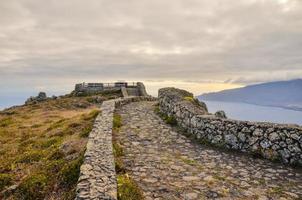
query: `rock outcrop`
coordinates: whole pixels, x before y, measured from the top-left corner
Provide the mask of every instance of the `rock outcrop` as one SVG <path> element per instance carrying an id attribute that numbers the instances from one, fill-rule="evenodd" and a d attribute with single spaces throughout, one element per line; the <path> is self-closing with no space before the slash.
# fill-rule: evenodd
<path id="1" fill-rule="evenodd" d="M 164 88 L 159 90 L 159 99 L 163 99 L 161 100 L 167 102 L 172 105 L 177 104 L 181 105 L 180 104 L 188 110 L 193 113 L 200 114 L 200 115 L 209 114 L 205 103 L 204 102 L 200 102 L 199 100 L 194 98 L 192 93 L 191 93 L 187 91 L 170 87 L 172 88 Z M 178 111 L 174 111 L 176 112 L 180 112 L 179 109 Z"/>
<path id="2" fill-rule="evenodd" d="M 25 104 L 30 104 L 39 102 L 44 101 L 48 99 L 46 93 L 44 92 L 39 92 L 38 96 L 34 97 L 30 97 L 26 100 Z"/>
<path id="3" fill-rule="evenodd" d="M 227 118 L 227 117 L 224 111 L 220 110 L 220 111 L 215 112 L 215 116 L 219 118 Z"/>

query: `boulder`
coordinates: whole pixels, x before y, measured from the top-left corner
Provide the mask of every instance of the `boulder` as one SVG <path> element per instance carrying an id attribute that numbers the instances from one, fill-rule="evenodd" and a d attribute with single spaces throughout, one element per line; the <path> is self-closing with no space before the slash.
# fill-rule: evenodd
<path id="1" fill-rule="evenodd" d="M 215 114 L 216 117 L 226 119 L 227 118 L 225 112 L 221 110 L 219 112 L 218 110 Z"/>
<path id="2" fill-rule="evenodd" d="M 42 101 L 47 99 L 47 96 L 45 92 L 39 92 L 38 96 L 35 98 L 39 101 Z"/>
<path id="3" fill-rule="evenodd" d="M 46 93 L 44 92 L 39 92 L 38 96 L 34 97 L 32 97 L 32 96 L 27 99 L 25 103 L 26 105 L 29 104 L 34 104 L 38 102 L 44 101 L 48 99 Z"/>

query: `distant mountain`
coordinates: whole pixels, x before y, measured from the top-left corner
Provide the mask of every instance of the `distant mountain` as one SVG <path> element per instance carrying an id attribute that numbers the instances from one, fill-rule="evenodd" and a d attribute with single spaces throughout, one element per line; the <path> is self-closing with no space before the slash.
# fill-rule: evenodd
<path id="1" fill-rule="evenodd" d="M 271 82 L 253 85 L 245 86 L 247 87 L 233 89 L 225 90 L 218 92 L 210 93 L 206 93 L 197 97 L 201 100 L 217 101 L 238 102 L 254 104 L 258 105 L 273 106 L 296 110 L 302 110 L 302 79 L 294 79 L 296 80 L 285 81 Z"/>

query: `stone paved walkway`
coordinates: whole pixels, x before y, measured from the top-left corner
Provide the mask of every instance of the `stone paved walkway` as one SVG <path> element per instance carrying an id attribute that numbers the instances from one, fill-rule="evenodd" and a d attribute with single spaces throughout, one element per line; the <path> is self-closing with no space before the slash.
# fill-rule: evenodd
<path id="1" fill-rule="evenodd" d="M 116 137 L 124 148 L 125 155 L 122 157 L 129 175 L 136 181 L 143 191 L 147 200 L 152 199 L 162 199 L 166 200 L 175 199 L 257 199 L 302 199 L 302 171 L 279 164 L 275 164 L 265 160 L 253 158 L 250 156 L 239 154 L 232 152 L 226 152 L 195 143 L 184 136 L 172 130 L 172 128 L 164 123 L 154 112 L 154 102 L 138 102 L 125 105 L 117 111 L 122 116 L 123 124 L 120 131 Z"/>

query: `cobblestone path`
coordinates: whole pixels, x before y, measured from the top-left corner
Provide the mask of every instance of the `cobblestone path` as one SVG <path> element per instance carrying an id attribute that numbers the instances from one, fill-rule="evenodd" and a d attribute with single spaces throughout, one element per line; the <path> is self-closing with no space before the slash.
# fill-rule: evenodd
<path id="1" fill-rule="evenodd" d="M 152 199 L 162 199 L 166 200 L 175 199 L 260 199 L 302 199 L 302 171 L 268 161 L 237 153 L 219 150 L 195 143 L 181 134 L 173 131 L 171 127 L 165 124 L 154 112 L 154 102 L 136 102 L 124 106 L 117 111 L 122 117 L 123 125 L 115 137 L 122 145 L 126 154 L 122 157 L 129 175 L 135 180 L 143 191 L 147 200 Z"/>

